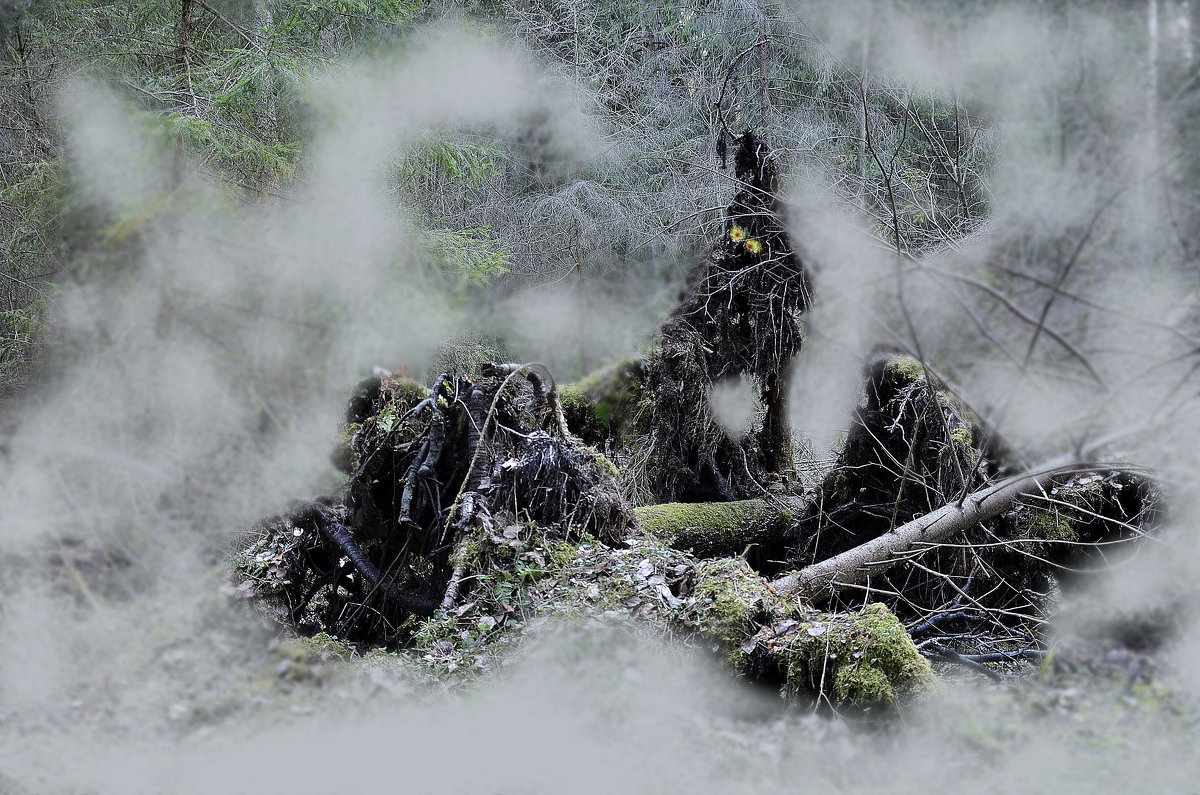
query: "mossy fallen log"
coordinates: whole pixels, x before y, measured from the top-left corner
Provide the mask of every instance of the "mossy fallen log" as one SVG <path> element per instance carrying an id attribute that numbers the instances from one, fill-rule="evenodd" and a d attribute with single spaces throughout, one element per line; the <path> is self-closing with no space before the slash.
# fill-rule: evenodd
<path id="1" fill-rule="evenodd" d="M 601 449 L 610 445 L 621 446 L 629 444 L 640 431 L 638 427 L 639 416 L 644 409 L 641 385 L 643 363 L 640 358 L 630 358 L 611 364 L 593 372 L 576 382 L 560 387 L 559 394 L 568 429 L 586 444 Z"/>
<path id="2" fill-rule="evenodd" d="M 757 554 L 779 548 L 805 505 L 802 500 L 795 498 L 767 499 L 757 499 L 720 503 L 667 503 L 636 508 L 635 513 L 642 531 L 658 539 L 667 546 L 690 551 L 699 558 L 744 554 L 751 547 L 757 547 Z"/>
<path id="3" fill-rule="evenodd" d="M 684 623 L 693 626 L 713 644 L 713 648 L 731 669 L 740 673 L 747 673 L 747 661 L 741 649 L 743 643 L 755 635 L 759 627 L 775 618 L 783 618 L 789 609 L 764 579 L 753 570 L 743 558 L 729 557 L 697 563 L 691 601 L 680 614 Z"/>

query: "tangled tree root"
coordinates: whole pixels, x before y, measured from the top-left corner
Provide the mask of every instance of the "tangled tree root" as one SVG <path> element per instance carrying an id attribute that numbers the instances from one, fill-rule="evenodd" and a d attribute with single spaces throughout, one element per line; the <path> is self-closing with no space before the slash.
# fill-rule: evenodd
<path id="1" fill-rule="evenodd" d="M 740 187 L 727 210 L 722 238 L 690 272 L 684 298 L 661 329 L 657 347 L 647 358 L 642 376 L 645 450 L 636 457 L 640 490 L 654 502 L 728 501 L 760 496 L 767 481 L 793 467 L 793 454 L 788 417 L 789 366 L 802 347 L 800 316 L 809 305 L 809 284 L 805 270 L 785 228 L 778 196 L 779 169 L 766 143 L 749 131 L 736 138 L 735 171 Z M 714 384 L 743 376 L 753 382 L 763 414 L 761 426 L 736 440 L 714 418 L 705 399 Z"/>
<path id="2" fill-rule="evenodd" d="M 553 381 L 538 367 L 495 365 L 477 382 L 443 376 L 428 390 L 405 378 L 365 382 L 351 400 L 342 460 L 351 479 L 338 494 L 309 502 L 263 523 L 264 536 L 240 557 L 241 572 L 284 622 L 309 632 L 396 646 L 414 645 L 425 658 L 452 660 L 482 632 L 500 639 L 511 616 L 545 609 L 632 615 L 712 646 L 733 672 L 779 685 L 787 696 L 818 700 L 839 711 L 888 713 L 937 691 L 926 659 L 963 665 L 998 676 L 983 663 L 1037 659 L 1052 592 L 1063 586 L 1063 569 L 1080 570 L 1114 545 L 1137 539 L 1154 524 L 1156 500 L 1151 483 L 1127 473 L 1057 465 L 1015 475 L 1005 484 L 985 486 L 982 474 L 1004 464 L 973 415 L 958 404 L 937 376 L 909 359 L 892 357 L 868 367 L 868 400 L 858 414 L 843 456 L 820 488 L 804 496 L 775 493 L 737 502 L 664 504 L 632 510 L 618 490 L 618 474 L 605 458 L 565 433 Z M 800 570 L 769 582 L 763 575 L 791 568 Z M 879 604 L 863 606 L 863 593 Z"/>
<path id="3" fill-rule="evenodd" d="M 442 375 L 428 391 L 409 379 L 373 379 L 360 385 L 349 403 L 347 441 L 337 457 L 351 477 L 343 490 L 263 522 L 263 538 L 240 558 L 240 570 L 280 604 L 282 617 L 299 627 L 343 637 L 395 643 L 406 620 L 450 608 L 464 591 L 468 572 L 486 564 L 482 553 L 491 537 L 503 538 L 506 527 L 530 522 L 565 540 L 591 536 L 616 545 L 636 522 L 630 506 L 620 494 L 611 464 L 567 433 L 553 381 L 539 365 L 488 364 L 478 382 Z"/>
<path id="4" fill-rule="evenodd" d="M 1159 499 L 1152 483 L 1140 475 L 1063 460 L 1024 473 L 997 437 L 952 394 L 940 376 L 910 357 L 888 355 L 868 364 L 865 405 L 857 412 L 843 453 L 792 530 L 793 550 L 787 559 L 801 572 L 777 583 L 785 591 L 838 606 L 860 603 L 864 589 L 871 589 L 904 617 L 922 620 L 939 611 L 968 609 L 1003 626 L 1042 625 L 1055 592 L 1075 574 L 1097 566 L 1122 545 L 1143 538 L 1157 520 Z M 984 480 L 992 473 L 1008 474 L 1007 480 L 988 488 Z"/>
<path id="5" fill-rule="evenodd" d="M 857 630 L 859 617 L 819 616 L 801 601 L 780 597 L 746 559 L 735 557 L 745 544 L 777 548 L 805 506 L 794 498 L 768 498 L 734 503 L 661 505 L 633 511 L 616 490 L 616 473 L 604 458 L 561 431 L 552 381 L 536 368 L 498 364 L 478 383 L 441 377 L 429 391 L 408 379 L 375 380 L 361 384 L 350 402 L 346 442 L 339 456 L 351 478 L 340 493 L 302 504 L 261 524 L 262 537 L 239 557 L 239 572 L 281 621 L 304 632 L 395 646 L 412 645 L 431 660 L 453 659 L 457 647 L 482 630 L 500 635 L 514 613 L 547 608 L 625 613 L 712 646 L 738 674 L 777 682 L 792 696 L 823 698 L 838 709 L 890 711 L 911 695 L 932 688 L 932 674 L 889 611 L 888 648 L 907 662 L 894 668 L 875 670 L 876 653 L 852 675 L 835 672 L 827 682 L 808 674 L 819 669 L 815 645 L 786 640 L 797 622 L 821 621 L 827 627 L 846 625 L 846 650 L 860 638 L 874 649 L 885 635 Z"/>

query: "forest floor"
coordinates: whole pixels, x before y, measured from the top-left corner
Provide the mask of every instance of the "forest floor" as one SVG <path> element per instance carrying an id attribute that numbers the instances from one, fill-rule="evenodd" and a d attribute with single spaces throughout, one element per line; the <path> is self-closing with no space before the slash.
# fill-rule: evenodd
<path id="1" fill-rule="evenodd" d="M 939 694 L 898 716 L 842 716 L 779 696 L 774 688 L 735 681 L 705 640 L 679 625 L 671 584 L 688 555 L 635 540 L 616 550 L 597 543 L 531 543 L 520 554 L 510 586 L 468 592 L 458 607 L 425 623 L 406 651 L 360 648 L 323 634 L 303 639 L 274 621 L 234 580 L 213 576 L 199 601 L 155 619 L 151 634 L 107 618 L 105 629 L 129 636 L 127 655 L 89 661 L 95 682 L 72 689 L 59 709 L 9 703 L 0 708 L 0 793 L 137 792 L 169 771 L 180 777 L 172 792 L 207 792 L 215 775 L 232 791 L 331 791 L 320 787 L 370 784 L 369 748 L 401 767 L 417 788 L 448 778 L 443 791 L 466 791 L 482 781 L 494 791 L 643 791 L 675 782 L 682 792 L 786 792 L 800 775 L 817 791 L 927 791 L 932 782 L 951 782 L 958 791 L 1124 791 L 1150 770 L 1158 781 L 1192 782 L 1200 712 L 1174 647 L 1124 625 L 1098 629 L 1094 622 L 1067 621 L 1046 662 L 990 666 L 1005 678 L 999 683 L 958 666 L 934 665 L 944 686 Z M 150 608 L 134 599 L 121 621 Z M 623 774 L 606 770 L 618 756 Z"/>

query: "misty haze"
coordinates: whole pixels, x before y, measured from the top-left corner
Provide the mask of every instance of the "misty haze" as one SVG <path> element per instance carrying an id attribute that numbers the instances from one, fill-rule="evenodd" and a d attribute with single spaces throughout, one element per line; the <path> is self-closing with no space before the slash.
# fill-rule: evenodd
<path id="1" fill-rule="evenodd" d="M 1200 648 L 1196 586 L 1200 461 L 1200 8 L 1199 0 L 907 0 L 655 2 L 556 0 L 0 0 L 0 793 L 421 792 L 1200 792 Z"/>

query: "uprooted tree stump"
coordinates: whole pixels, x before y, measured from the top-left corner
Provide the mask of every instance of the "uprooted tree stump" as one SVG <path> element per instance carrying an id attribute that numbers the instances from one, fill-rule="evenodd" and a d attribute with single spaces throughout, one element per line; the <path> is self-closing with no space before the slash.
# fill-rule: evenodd
<path id="1" fill-rule="evenodd" d="M 1026 617 L 1038 624 L 1063 570 L 1084 568 L 1106 550 L 1141 537 L 1156 518 L 1157 495 L 1150 481 L 1118 466 L 1110 471 L 1068 458 L 1034 470 L 1023 469 L 993 429 L 986 427 L 954 394 L 936 372 L 909 356 L 878 356 L 865 368 L 865 403 L 855 413 L 845 447 L 793 529 L 789 566 L 808 572 L 798 593 L 815 600 L 849 590 L 848 604 L 859 602 L 864 588 L 892 594 L 909 615 L 964 603 Z"/>
<path id="2" fill-rule="evenodd" d="M 731 670 L 840 709 L 889 711 L 937 690 L 928 659 L 963 664 L 996 675 L 978 662 L 1036 657 L 1045 646 L 1047 617 L 1057 593 L 1119 546 L 1142 538 L 1160 518 L 1158 489 L 1137 467 L 1066 460 L 1026 469 L 931 367 L 901 353 L 876 354 L 863 369 L 864 400 L 852 415 L 845 447 L 820 484 L 804 492 L 787 476 L 794 463 L 787 421 L 787 372 L 801 345 L 800 315 L 810 303 L 807 279 L 779 215 L 776 168 L 764 143 L 748 132 L 737 140 L 736 171 L 740 187 L 728 210 L 722 238 L 692 271 L 684 296 L 644 358 L 617 364 L 561 390 L 541 364 L 487 364 L 475 379 L 444 372 L 428 388 L 407 378 L 376 378 L 361 383 L 348 404 L 344 442 L 335 457 L 348 476 L 344 488 L 260 523 L 256 540 L 236 559 L 239 575 L 284 624 L 361 643 L 413 649 L 422 661 L 454 673 L 468 654 L 482 672 L 532 614 L 627 615 L 712 648 Z M 735 438 L 714 419 L 706 400 L 714 383 L 736 376 L 754 383 L 762 410 L 757 428 Z"/>
<path id="3" fill-rule="evenodd" d="M 655 502 L 729 500 L 758 496 L 770 480 L 794 466 L 788 414 L 789 373 L 802 345 L 800 317 L 811 301 L 808 277 L 783 223 L 778 191 L 779 169 L 766 144 L 749 130 L 735 140 L 735 176 L 739 187 L 727 211 L 721 238 L 689 274 L 683 298 L 665 323 L 639 374 L 641 385 L 640 491 Z M 706 399 L 713 385 L 727 379 L 745 377 L 754 384 L 763 416 L 758 428 L 735 440 L 713 416 Z"/>
<path id="4" fill-rule="evenodd" d="M 285 608 L 288 622 L 348 638 L 387 642 L 410 617 L 427 617 L 454 604 L 466 573 L 487 564 L 480 556 L 482 540 L 523 522 L 558 529 L 564 541 L 590 534 L 610 544 L 618 543 L 636 523 L 631 508 L 619 491 L 611 463 L 567 433 L 553 381 L 540 365 L 490 364 L 478 381 L 443 374 L 429 390 L 407 378 L 371 379 L 362 383 L 349 403 L 345 445 L 336 457 L 350 478 L 338 494 L 315 499 L 265 523 L 266 532 L 291 538 L 263 581 Z"/>

